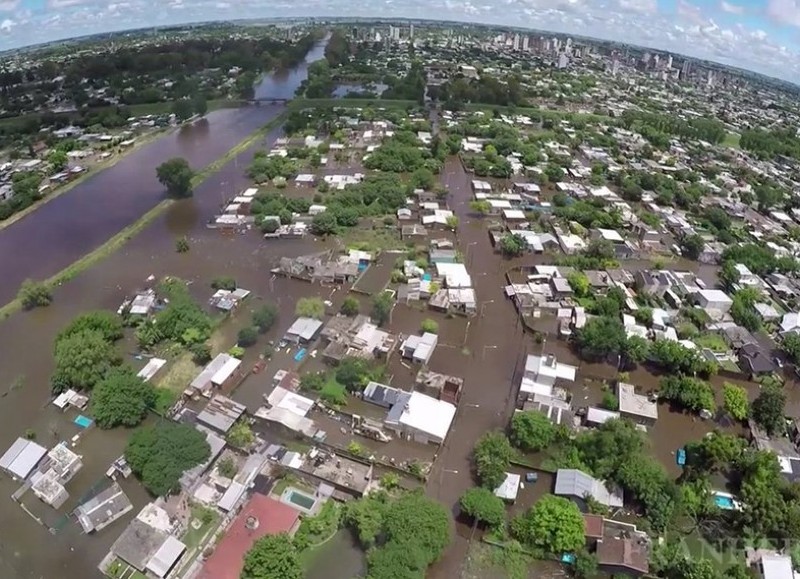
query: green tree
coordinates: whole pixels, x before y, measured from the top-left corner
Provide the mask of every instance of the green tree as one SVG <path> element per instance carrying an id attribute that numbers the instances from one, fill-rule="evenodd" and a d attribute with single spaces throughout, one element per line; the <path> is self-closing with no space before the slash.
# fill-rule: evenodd
<path id="1" fill-rule="evenodd" d="M 21 302 L 23 309 L 30 310 L 39 307 L 49 306 L 52 301 L 52 294 L 50 289 L 46 284 L 34 281 L 30 279 L 26 279 L 22 284 L 16 298 Z"/>
<path id="2" fill-rule="evenodd" d="M 502 255 L 509 258 L 521 256 L 525 251 L 527 247 L 527 243 L 523 237 L 518 234 L 506 234 L 499 241 L 499 247 Z"/>
<path id="3" fill-rule="evenodd" d="M 272 328 L 278 317 L 278 310 L 276 306 L 272 304 L 264 304 L 253 312 L 252 319 L 253 324 L 258 330 L 258 332 L 263 334 L 267 332 Z"/>
<path id="4" fill-rule="evenodd" d="M 132 470 L 140 479 L 147 490 L 154 495 L 163 496 L 179 489 L 179 480 L 183 472 L 205 461 L 211 452 L 204 435 L 197 429 L 189 425 L 165 421 L 153 426 L 145 427 L 135 431 L 130 438 L 125 450 L 125 456 Z"/>
<path id="5" fill-rule="evenodd" d="M 569 284 L 576 296 L 580 298 L 589 296 L 591 292 L 591 287 L 589 279 L 583 272 L 575 271 L 568 274 L 567 279 Z"/>
<path id="6" fill-rule="evenodd" d="M 800 333 L 794 332 L 783 335 L 781 344 L 781 348 L 789 357 L 795 365 L 800 365 Z"/>
<path id="7" fill-rule="evenodd" d="M 257 343 L 258 337 L 258 328 L 252 326 L 248 326 L 243 328 L 239 330 L 237 337 L 237 343 L 240 347 L 247 348 Z"/>
<path id="8" fill-rule="evenodd" d="M 101 333 L 106 341 L 111 342 L 117 341 L 123 337 L 123 323 L 121 317 L 113 312 L 105 310 L 99 310 L 80 315 L 72 320 L 69 325 L 58 334 L 57 341 L 71 336 L 84 331 L 96 331 Z"/>
<path id="9" fill-rule="evenodd" d="M 442 504 L 426 496 L 420 490 L 403 494 L 400 498 L 390 503 L 384 517 L 384 529 L 388 542 L 394 542 L 405 545 L 408 549 L 418 552 L 419 558 L 426 566 L 436 561 L 450 542 L 450 515 Z"/>
<path id="10" fill-rule="evenodd" d="M 553 495 L 545 495 L 526 512 L 519 515 L 512 520 L 511 529 L 512 535 L 525 545 L 540 548 L 549 554 L 558 555 L 566 553 L 575 553 L 582 549 L 585 543 L 585 524 L 582 514 L 575 503 L 566 498 Z"/>
<path id="11" fill-rule="evenodd" d="M 714 392 L 710 384 L 702 380 L 685 376 L 669 376 L 661 380 L 659 393 L 661 397 L 678 403 L 687 409 L 697 412 L 704 410 L 713 412 L 716 406 Z"/>
<path id="12" fill-rule="evenodd" d="M 344 299 L 340 309 L 340 313 L 346 316 L 353 317 L 359 314 L 360 306 L 359 302 L 354 296 L 349 296 Z"/>
<path id="13" fill-rule="evenodd" d="M 394 296 L 389 292 L 384 291 L 374 297 L 372 303 L 372 307 L 370 315 L 372 319 L 378 326 L 382 326 L 389 321 L 394 304 Z"/>
<path id="14" fill-rule="evenodd" d="M 296 548 L 290 536 L 284 533 L 274 535 L 267 535 L 258 540 L 246 554 L 240 579 L 303 579 L 304 575 L 303 568 L 300 562 Z"/>
<path id="15" fill-rule="evenodd" d="M 700 440 L 691 442 L 686 445 L 687 463 L 691 468 L 702 473 L 713 473 L 727 469 L 729 465 L 740 459 L 745 449 L 745 444 L 743 439 L 737 436 L 717 431 L 713 431 Z"/>
<path id="16" fill-rule="evenodd" d="M 221 276 L 213 279 L 211 283 L 212 289 L 217 290 L 224 290 L 233 291 L 237 289 L 237 283 L 235 278 L 228 276 Z"/>
<path id="17" fill-rule="evenodd" d="M 759 395 L 753 402 L 751 408 L 752 418 L 770 435 L 782 435 L 785 431 L 785 409 L 786 396 L 781 386 L 777 384 L 764 384 Z"/>
<path id="18" fill-rule="evenodd" d="M 705 240 L 698 234 L 692 234 L 684 237 L 681 242 L 681 247 L 683 256 L 692 260 L 697 260 L 701 254 L 705 246 Z"/>
<path id="19" fill-rule="evenodd" d="M 227 433 L 226 439 L 232 446 L 243 449 L 248 448 L 255 441 L 255 437 L 249 424 L 244 420 L 238 420 Z"/>
<path id="20" fill-rule="evenodd" d="M 460 500 L 461 511 L 479 522 L 495 528 L 499 527 L 505 522 L 506 514 L 506 509 L 503 501 L 490 490 L 482 487 L 476 487 L 468 490 L 463 494 Z"/>
<path id="21" fill-rule="evenodd" d="M 176 238 L 175 247 L 177 253 L 187 253 L 190 249 L 190 245 L 188 239 L 184 236 L 177 239 Z"/>
<path id="22" fill-rule="evenodd" d="M 502 432 L 487 432 L 479 438 L 474 449 L 473 455 L 476 468 L 476 473 L 481 485 L 488 489 L 493 490 L 500 486 L 506 478 L 506 472 L 514 455 L 514 451 L 507 437 Z"/>
<path id="23" fill-rule="evenodd" d="M 335 376 L 338 383 L 346 387 L 349 392 L 359 392 L 366 386 L 370 378 L 370 368 L 369 363 L 366 359 L 357 357 L 346 357 L 340 361 L 336 369 Z"/>
<path id="24" fill-rule="evenodd" d="M 337 231 L 338 223 L 336 217 L 332 211 L 326 211 L 317 214 L 312 218 L 310 229 L 314 235 L 321 236 L 334 235 Z"/>
<path id="25" fill-rule="evenodd" d="M 181 158 L 173 158 L 159 165 L 156 170 L 157 177 L 160 183 L 166 187 L 168 195 L 175 198 L 183 198 L 192 196 L 192 181 L 194 173 L 185 159 Z"/>
<path id="26" fill-rule="evenodd" d="M 193 112 L 201 117 L 205 116 L 208 110 L 208 103 L 205 97 L 200 94 L 192 99 L 192 106 Z"/>
<path id="27" fill-rule="evenodd" d="M 749 414 L 749 404 L 747 392 L 745 388 L 732 384 L 726 382 L 723 386 L 723 398 L 725 411 L 736 420 L 740 422 L 746 420 Z"/>
<path id="28" fill-rule="evenodd" d="M 395 579 L 399 578 L 418 579 L 424 578 L 427 565 L 422 557 L 421 553 L 405 544 L 394 541 L 390 541 L 380 547 L 370 551 L 367 556 L 368 579 Z"/>
<path id="29" fill-rule="evenodd" d="M 55 369 L 52 379 L 53 391 L 57 393 L 70 388 L 81 390 L 87 390 L 91 389 L 104 378 L 109 370 L 121 362 L 120 356 L 112 344 L 106 340 L 100 331 L 92 330 L 84 330 L 64 337 L 56 342 L 54 355 L 55 359 Z"/>
<path id="30" fill-rule="evenodd" d="M 439 329 L 439 325 L 434 319 L 427 318 L 421 322 L 421 331 L 425 333 L 429 333 L 438 334 Z"/>
<path id="31" fill-rule="evenodd" d="M 67 167 L 68 163 L 68 158 L 66 152 L 56 149 L 48 153 L 47 160 L 55 172 L 58 172 L 63 170 Z"/>
<path id="32" fill-rule="evenodd" d="M 627 338 L 622 349 L 622 355 L 626 366 L 634 366 L 647 360 L 650 352 L 650 342 L 646 339 L 635 335 Z"/>
<path id="33" fill-rule="evenodd" d="M 469 204 L 471 210 L 476 213 L 480 215 L 484 215 L 488 214 L 491 210 L 491 205 L 488 201 L 484 200 L 472 200 Z"/>
<path id="34" fill-rule="evenodd" d="M 346 525 L 354 529 L 361 545 L 366 549 L 374 545 L 382 531 L 385 513 L 388 508 L 387 496 L 384 492 L 373 493 L 358 500 L 348 502 L 345 506 L 343 514 L 343 520 Z"/>
<path id="35" fill-rule="evenodd" d="M 552 444 L 556 438 L 556 430 L 554 425 L 544 413 L 535 411 L 517 412 L 513 415 L 511 422 L 510 437 L 511 442 L 517 447 L 525 451 L 537 452 L 546 448 Z"/>
<path id="36" fill-rule="evenodd" d="M 132 427 L 140 424 L 155 403 L 156 395 L 154 388 L 136 375 L 130 367 L 125 366 L 111 371 L 102 379 L 98 382 L 93 391 L 91 399 L 92 414 L 98 426 L 105 429 L 121 426 Z"/>
<path id="37" fill-rule="evenodd" d="M 172 113 L 176 116 L 178 120 L 183 121 L 188 120 L 193 114 L 193 106 L 191 101 L 187 99 L 180 99 L 173 102 L 172 107 Z"/>
<path id="38" fill-rule="evenodd" d="M 316 319 L 323 319 L 325 312 L 325 304 L 321 298 L 300 298 L 297 303 L 295 309 L 295 314 L 300 317 L 306 317 Z"/>
<path id="39" fill-rule="evenodd" d="M 606 316 L 601 316 L 590 319 L 577 333 L 577 342 L 582 356 L 591 359 L 601 359 L 621 352 L 626 342 L 626 334 L 622 323 L 617 319 Z"/>
<path id="40" fill-rule="evenodd" d="M 576 554 L 575 569 L 575 576 L 579 579 L 591 579 L 597 576 L 598 568 L 598 560 L 596 555 L 583 549 Z"/>

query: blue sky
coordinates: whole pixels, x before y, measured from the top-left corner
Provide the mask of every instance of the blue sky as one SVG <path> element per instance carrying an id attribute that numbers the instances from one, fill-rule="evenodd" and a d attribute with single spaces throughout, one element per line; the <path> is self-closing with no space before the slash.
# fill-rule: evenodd
<path id="1" fill-rule="evenodd" d="M 739 66 L 800 83 L 800 0 L 358 0 L 98 0 L 0 0 L 0 50 L 91 33 L 150 26 L 231 18 L 251 18 L 283 16 L 368 16 L 448 19 L 504 25 L 524 26 L 629 42 Z"/>

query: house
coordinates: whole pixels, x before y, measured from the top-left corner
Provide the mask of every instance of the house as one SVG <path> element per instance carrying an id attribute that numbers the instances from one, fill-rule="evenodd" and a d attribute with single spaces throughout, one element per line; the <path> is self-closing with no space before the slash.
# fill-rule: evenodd
<path id="1" fill-rule="evenodd" d="M 0 467 L 9 474 L 17 479 L 25 480 L 37 466 L 47 453 L 46 448 L 32 441 L 19 437 L 11 446 L 0 458 Z"/>
<path id="2" fill-rule="evenodd" d="M 724 314 L 728 312 L 732 304 L 732 300 L 724 291 L 717 289 L 700 289 L 694 293 L 696 303 L 705 310 L 709 312 L 715 312 L 720 314 Z"/>
<path id="3" fill-rule="evenodd" d="M 553 388 L 557 380 L 562 380 L 574 382 L 577 368 L 567 364 L 559 363 L 553 355 L 528 355 L 526 360 L 525 369 L 521 382 L 518 397 L 520 401 L 532 399 L 537 394 L 553 396 Z"/>
<path id="4" fill-rule="evenodd" d="M 362 396 L 363 400 L 388 409 L 395 405 L 406 392 L 377 382 L 370 381 L 364 389 Z"/>
<path id="5" fill-rule="evenodd" d="M 647 540 L 640 536 L 635 535 L 630 537 L 623 536 L 619 537 L 605 537 L 600 541 L 598 541 L 596 553 L 599 570 L 611 576 L 640 577 L 649 573 L 649 544 Z"/>
<path id="6" fill-rule="evenodd" d="M 323 322 L 314 318 L 302 317 L 298 317 L 283 336 L 283 340 L 290 343 L 299 344 L 307 344 L 313 341 L 322 328 Z"/>
<path id="7" fill-rule="evenodd" d="M 586 499 L 588 497 L 609 508 L 618 508 L 623 506 L 623 499 L 621 490 L 615 488 L 610 490 L 603 481 L 598 480 L 577 469 L 557 469 L 554 494 L 560 496 L 564 496 L 576 502 L 583 512 L 587 510 Z"/>
<path id="8" fill-rule="evenodd" d="M 562 277 L 550 277 L 550 282 L 553 297 L 557 299 L 564 299 L 572 296 L 574 292 L 568 280 Z"/>
<path id="9" fill-rule="evenodd" d="M 412 335 L 407 337 L 401 346 L 401 353 L 404 358 L 411 359 L 415 362 L 428 365 L 438 341 L 438 337 L 435 333 L 425 332 L 422 336 Z"/>
<path id="10" fill-rule="evenodd" d="M 255 492 L 250 499 L 242 508 L 240 512 L 215 548 L 213 554 L 205 561 L 197 579 L 239 579 L 246 554 L 256 541 L 265 536 L 283 533 L 293 535 L 299 526 L 300 520 L 300 512 L 285 503 Z"/>
<path id="11" fill-rule="evenodd" d="M 266 399 L 267 404 L 257 409 L 255 417 L 279 424 L 293 432 L 298 432 L 310 437 L 316 436 L 318 430 L 312 420 L 307 416 L 315 404 L 313 400 L 279 386 L 276 386 Z"/>
<path id="12" fill-rule="evenodd" d="M 788 555 L 782 555 L 775 552 L 764 552 L 760 550 L 756 553 L 757 558 L 754 562 L 752 566 L 757 572 L 760 579 L 794 579 L 798 576 L 793 571 L 792 557 Z"/>
<path id="13" fill-rule="evenodd" d="M 224 435 L 229 431 L 236 422 L 244 415 L 246 408 L 243 404 L 238 403 L 223 395 L 215 395 L 197 417 L 198 422 Z"/>
<path id="14" fill-rule="evenodd" d="M 446 437 L 455 416 L 456 408 L 453 404 L 426 395 L 418 392 L 411 392 L 401 396 L 388 412 L 383 422 L 387 429 L 395 431 L 402 438 L 425 444 L 442 444 Z"/>
<path id="15" fill-rule="evenodd" d="M 521 475 L 519 474 L 507 472 L 503 483 L 494 490 L 494 495 L 508 502 L 512 503 L 516 501 L 521 481 Z"/>
<path id="16" fill-rule="evenodd" d="M 619 411 L 620 415 L 629 418 L 637 423 L 649 426 L 654 425 L 658 417 L 658 407 L 657 402 L 652 401 L 646 396 L 636 393 L 634 385 L 622 382 L 618 382 L 617 389 L 617 395 L 619 403 Z"/>
<path id="17" fill-rule="evenodd" d="M 168 513 L 158 503 L 148 503 L 137 515 L 111 547 L 111 553 L 116 557 L 142 573 L 149 571 L 159 578 L 166 577 L 175 566 L 185 550 L 185 545 L 176 539 L 171 534 L 175 529 Z"/>
<path id="18" fill-rule="evenodd" d="M 596 407 L 588 407 L 584 419 L 585 426 L 596 427 L 601 425 L 610 420 L 620 419 L 620 413 L 615 411 L 608 410 Z"/>
<path id="19" fill-rule="evenodd" d="M 780 333 L 783 335 L 789 333 L 796 332 L 794 333 L 800 332 L 800 313 L 796 312 L 789 312 L 784 315 L 780 323 Z"/>
<path id="20" fill-rule="evenodd" d="M 226 353 L 220 353 L 210 362 L 206 366 L 196 378 L 190 383 L 189 387 L 183 393 L 189 396 L 194 396 L 198 394 L 209 397 L 214 389 L 221 390 L 232 386 L 241 377 L 240 366 L 242 361 Z"/>
<path id="21" fill-rule="evenodd" d="M 133 509 L 133 505 L 117 483 L 115 481 L 112 485 L 81 505 L 76 509 L 75 514 L 84 532 L 89 533 L 101 530 L 126 514 Z"/>
<path id="22" fill-rule="evenodd" d="M 584 513 L 583 516 L 584 522 L 585 536 L 587 541 L 590 545 L 594 545 L 597 541 L 602 539 L 604 535 L 604 517 L 601 515 L 592 514 L 588 513 Z"/>
<path id="23" fill-rule="evenodd" d="M 743 370 L 752 376 L 757 376 L 771 373 L 776 370 L 776 365 L 762 349 L 755 343 L 747 343 L 739 351 L 738 355 L 740 364 Z"/>

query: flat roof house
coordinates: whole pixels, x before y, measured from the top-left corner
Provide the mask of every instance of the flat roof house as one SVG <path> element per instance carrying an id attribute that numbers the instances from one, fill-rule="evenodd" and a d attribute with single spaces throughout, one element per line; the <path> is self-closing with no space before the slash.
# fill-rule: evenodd
<path id="1" fill-rule="evenodd" d="M 213 389 L 222 389 L 229 385 L 238 378 L 241 360 L 232 356 L 227 353 L 220 353 L 212 360 L 190 384 L 188 389 L 184 393 L 191 396 L 199 394 L 209 397 Z"/>
<path id="2" fill-rule="evenodd" d="M 422 336 L 414 335 L 408 336 L 401 346 L 401 353 L 404 358 L 412 359 L 414 361 L 423 364 L 428 364 L 432 356 L 438 342 L 438 335 L 426 331 Z"/>
<path id="3" fill-rule="evenodd" d="M 215 395 L 197 417 L 198 422 L 211 428 L 225 435 L 234 424 L 247 411 L 245 406 L 223 395 Z"/>
<path id="4" fill-rule="evenodd" d="M 298 344 L 306 344 L 312 341 L 322 329 L 323 325 L 322 321 L 306 317 L 298 317 L 284 335 L 283 339 L 288 342 Z"/>
<path id="5" fill-rule="evenodd" d="M 395 431 L 402 438 L 425 444 L 441 444 L 446 437 L 455 415 L 456 407 L 451 403 L 436 399 L 418 392 L 411 392 L 399 398 L 389 411 L 383 422 L 388 429 Z"/>
<path id="6" fill-rule="evenodd" d="M 622 382 L 618 382 L 617 393 L 619 404 L 619 413 L 624 416 L 640 424 L 649 425 L 654 425 L 658 418 L 658 407 L 657 403 L 652 401 L 646 396 L 636 393 L 634 385 Z"/>
<path id="7" fill-rule="evenodd" d="M 78 507 L 75 513 L 84 532 L 89 533 L 101 530 L 126 514 L 133 509 L 133 505 L 117 483 L 115 481 L 112 485 Z"/>
<path id="8" fill-rule="evenodd" d="M 111 547 L 112 554 L 142 573 L 148 571 L 158 578 L 166 577 L 175 566 L 186 549 L 184 544 L 170 534 L 173 530 L 169 515 L 162 507 L 155 503 L 149 503 L 141 510 Z"/>
<path id="9" fill-rule="evenodd" d="M 698 305 L 708 311 L 718 312 L 722 314 L 729 312 L 733 300 L 723 291 L 718 289 L 702 289 L 695 292 L 695 298 Z"/>
<path id="10" fill-rule="evenodd" d="M 623 498 L 620 489 L 609 489 L 605 483 L 577 469 L 559 469 L 556 474 L 554 494 L 560 496 L 564 496 L 576 502 L 583 512 L 587 510 L 586 501 L 587 496 L 591 497 L 600 504 L 610 508 L 618 508 L 623 506 Z"/>
<path id="11" fill-rule="evenodd" d="M 577 368 L 567 364 L 559 363 L 554 355 L 528 355 L 526 360 L 525 369 L 521 382 L 518 398 L 523 401 L 531 399 L 536 395 L 552 396 L 554 386 L 557 380 L 565 380 L 574 383 Z"/>
<path id="12" fill-rule="evenodd" d="M 0 467 L 15 478 L 23 480 L 27 478 L 47 453 L 46 448 L 32 441 L 19 437 L 11 446 L 0 458 Z"/>

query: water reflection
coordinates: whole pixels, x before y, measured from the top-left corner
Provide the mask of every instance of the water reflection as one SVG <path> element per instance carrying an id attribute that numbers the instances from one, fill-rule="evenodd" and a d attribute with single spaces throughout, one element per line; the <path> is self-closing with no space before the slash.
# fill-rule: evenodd
<path id="1" fill-rule="evenodd" d="M 181 236 L 186 235 L 200 223 L 201 213 L 197 203 L 194 199 L 187 199 L 178 202 L 170 206 L 167 211 L 165 217 L 165 223 L 167 228 L 170 233 L 176 236 Z"/>

